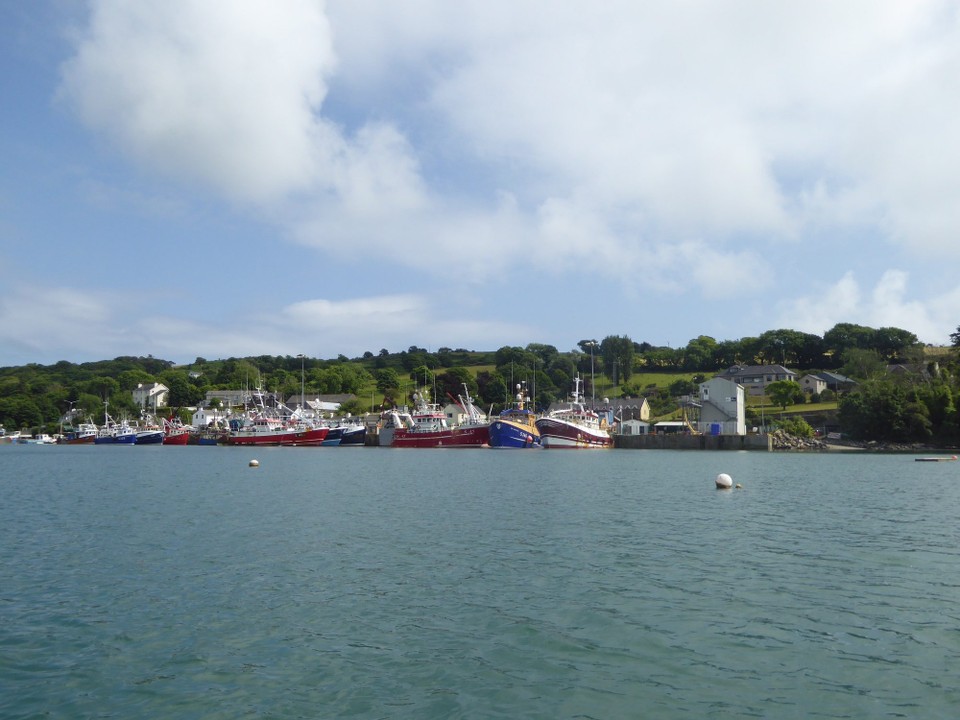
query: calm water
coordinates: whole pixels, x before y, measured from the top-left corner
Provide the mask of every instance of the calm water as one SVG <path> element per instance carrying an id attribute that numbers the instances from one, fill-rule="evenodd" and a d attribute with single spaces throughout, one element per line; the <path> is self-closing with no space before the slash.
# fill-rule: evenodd
<path id="1" fill-rule="evenodd" d="M 816 455 L 647 451 L 550 451 L 0 446 L 0 718 L 423 718 L 956 717 L 960 711 L 960 463 L 915 463 L 912 456 Z M 717 472 L 728 472 L 744 489 L 722 492 L 712 487 Z"/>

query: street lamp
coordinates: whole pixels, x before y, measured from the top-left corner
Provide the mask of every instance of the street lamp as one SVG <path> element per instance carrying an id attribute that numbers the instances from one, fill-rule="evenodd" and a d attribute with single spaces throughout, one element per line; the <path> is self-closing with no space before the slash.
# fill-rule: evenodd
<path id="1" fill-rule="evenodd" d="M 297 356 L 301 361 L 301 397 L 300 401 L 301 409 L 301 413 L 303 412 L 303 408 L 305 405 L 304 374 L 304 363 L 305 357 L 302 353 Z"/>
<path id="2" fill-rule="evenodd" d="M 596 341 L 590 341 L 585 344 L 590 347 L 591 363 L 591 384 L 592 402 L 591 409 L 595 408 L 595 393 L 594 370 L 594 357 L 593 350 L 596 345 Z"/>

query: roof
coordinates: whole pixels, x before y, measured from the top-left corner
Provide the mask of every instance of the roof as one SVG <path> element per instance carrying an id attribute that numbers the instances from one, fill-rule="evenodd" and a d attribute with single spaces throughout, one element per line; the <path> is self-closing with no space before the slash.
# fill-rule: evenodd
<path id="1" fill-rule="evenodd" d="M 747 365 L 742 366 L 738 365 L 734 365 L 720 373 L 715 377 L 734 377 L 742 375 L 781 374 L 796 375 L 796 373 L 779 364 L 774 365 L 763 365 L 759 366 Z"/>

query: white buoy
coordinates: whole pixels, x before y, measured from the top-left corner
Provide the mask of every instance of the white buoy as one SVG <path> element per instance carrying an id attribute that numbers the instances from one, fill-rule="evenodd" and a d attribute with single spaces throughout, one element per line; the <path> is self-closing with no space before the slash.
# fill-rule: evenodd
<path id="1" fill-rule="evenodd" d="M 259 465 L 259 461 L 255 459 L 253 459 L 249 461 L 249 467 L 258 467 Z"/>
<path id="2" fill-rule="evenodd" d="M 731 489 L 733 484 L 731 476 L 725 473 L 719 473 L 716 478 L 716 487 L 719 489 Z"/>

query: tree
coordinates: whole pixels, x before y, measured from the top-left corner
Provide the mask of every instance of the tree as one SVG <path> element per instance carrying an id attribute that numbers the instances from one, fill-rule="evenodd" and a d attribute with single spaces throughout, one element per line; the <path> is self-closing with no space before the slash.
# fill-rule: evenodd
<path id="1" fill-rule="evenodd" d="M 443 397 L 456 397 L 464 392 L 464 385 L 466 385 L 469 392 L 473 394 L 477 392 L 477 383 L 470 371 L 465 368 L 460 367 L 453 368 L 439 375 L 436 380 L 438 397 L 434 399 L 438 402 L 444 402 Z"/>
<path id="2" fill-rule="evenodd" d="M 798 382 L 790 380 L 783 380 L 770 383 L 766 389 L 766 393 L 774 403 L 784 409 L 788 406 L 804 399 L 802 388 Z"/>
<path id="3" fill-rule="evenodd" d="M 412 370 L 409 375 L 410 379 L 414 381 L 415 386 L 426 387 L 431 387 L 434 382 L 434 375 L 426 365 L 420 365 Z"/>
<path id="4" fill-rule="evenodd" d="M 381 393 L 385 394 L 389 391 L 399 389 L 400 385 L 399 377 L 396 371 L 391 368 L 385 368 L 377 371 L 375 375 L 377 388 Z"/>
<path id="5" fill-rule="evenodd" d="M 950 334 L 950 338 L 952 347 L 956 348 L 960 348 L 960 326 L 958 326 L 956 332 Z"/>
<path id="6" fill-rule="evenodd" d="M 614 385 L 618 385 L 622 382 L 628 382 L 632 374 L 634 355 L 634 342 L 627 336 L 607 336 L 600 344 L 600 350 L 605 374 L 612 379 Z"/>
<path id="7" fill-rule="evenodd" d="M 876 330 L 874 334 L 874 349 L 886 360 L 890 362 L 903 359 L 910 349 L 916 347 L 920 344 L 915 334 L 899 328 L 891 327 L 884 327 Z"/>
<path id="8" fill-rule="evenodd" d="M 876 350 L 872 349 L 863 349 L 854 347 L 844 351 L 841 357 L 843 364 L 840 370 L 841 373 L 851 378 L 864 379 L 884 370 L 885 364 Z"/>
<path id="9" fill-rule="evenodd" d="M 714 338 L 705 335 L 701 335 L 689 341 L 683 352 L 682 368 L 687 371 L 712 370 L 717 368 L 717 344 Z"/>

